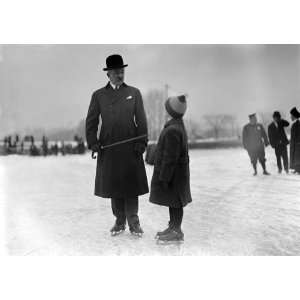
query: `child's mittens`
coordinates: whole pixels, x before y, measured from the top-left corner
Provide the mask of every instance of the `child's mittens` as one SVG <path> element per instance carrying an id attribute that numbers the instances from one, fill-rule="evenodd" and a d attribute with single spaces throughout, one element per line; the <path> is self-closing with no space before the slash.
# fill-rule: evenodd
<path id="1" fill-rule="evenodd" d="M 139 154 L 137 155 L 142 155 L 145 151 L 146 150 L 146 146 L 144 144 L 140 143 L 136 143 L 134 146 L 134 149 L 135 153 Z"/>

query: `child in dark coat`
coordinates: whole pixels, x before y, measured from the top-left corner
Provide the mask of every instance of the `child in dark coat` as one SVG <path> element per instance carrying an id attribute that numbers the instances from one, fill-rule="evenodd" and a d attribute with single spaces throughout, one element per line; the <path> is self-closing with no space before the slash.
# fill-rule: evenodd
<path id="1" fill-rule="evenodd" d="M 156 150 L 153 176 L 151 181 L 150 202 L 169 207 L 169 212 L 170 218 L 168 228 L 163 231 L 157 233 L 156 238 L 161 242 L 183 241 L 184 237 L 181 227 L 183 216 L 183 208 L 192 201 L 190 189 L 190 174 L 189 167 L 188 140 L 183 120 L 182 118 L 187 108 L 186 97 L 182 96 L 168 98 L 165 104 L 166 110 L 171 119 L 165 125 L 160 135 Z"/>

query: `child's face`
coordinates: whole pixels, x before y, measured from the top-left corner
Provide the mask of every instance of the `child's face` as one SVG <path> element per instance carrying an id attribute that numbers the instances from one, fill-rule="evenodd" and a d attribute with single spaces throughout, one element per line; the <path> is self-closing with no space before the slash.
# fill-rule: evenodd
<path id="1" fill-rule="evenodd" d="M 172 117 L 167 111 L 166 113 L 166 120 L 168 121 L 172 119 Z"/>

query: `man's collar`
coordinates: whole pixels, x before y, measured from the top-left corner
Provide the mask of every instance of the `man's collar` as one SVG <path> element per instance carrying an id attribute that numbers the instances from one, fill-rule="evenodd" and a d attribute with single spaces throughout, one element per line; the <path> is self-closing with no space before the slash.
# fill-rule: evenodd
<path id="1" fill-rule="evenodd" d="M 106 90 L 107 89 L 111 88 L 115 90 L 115 85 L 114 85 L 109 81 L 106 86 Z M 122 87 L 127 87 L 127 85 L 124 81 L 119 87 L 119 88 Z"/>
<path id="2" fill-rule="evenodd" d="M 117 87 L 118 86 L 114 85 L 110 80 L 109 84 L 110 82 L 111 87 L 115 90 Z"/>

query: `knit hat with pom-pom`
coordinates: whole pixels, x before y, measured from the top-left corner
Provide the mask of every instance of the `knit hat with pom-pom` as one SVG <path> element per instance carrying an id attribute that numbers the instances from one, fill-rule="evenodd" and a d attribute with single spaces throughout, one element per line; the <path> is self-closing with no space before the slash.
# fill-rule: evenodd
<path id="1" fill-rule="evenodd" d="M 187 108 L 187 104 L 185 95 L 178 95 L 180 96 L 170 97 L 168 98 L 165 103 L 165 108 L 169 115 L 176 119 L 178 118 L 182 118 L 185 113 Z"/>

